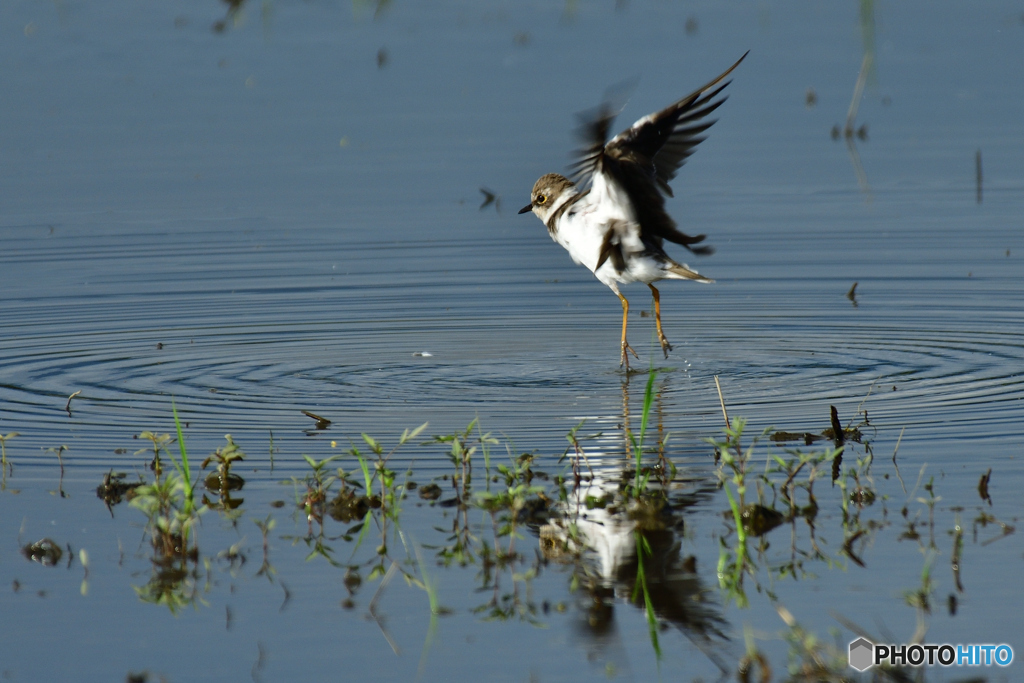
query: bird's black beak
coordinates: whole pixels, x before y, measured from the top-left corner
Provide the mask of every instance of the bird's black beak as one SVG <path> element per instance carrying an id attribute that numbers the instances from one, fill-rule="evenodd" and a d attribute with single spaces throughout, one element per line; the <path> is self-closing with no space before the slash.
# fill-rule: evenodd
<path id="1" fill-rule="evenodd" d="M 520 210 L 519 209 L 518 214 L 523 214 L 532 211 L 532 203 L 527 205 Z"/>

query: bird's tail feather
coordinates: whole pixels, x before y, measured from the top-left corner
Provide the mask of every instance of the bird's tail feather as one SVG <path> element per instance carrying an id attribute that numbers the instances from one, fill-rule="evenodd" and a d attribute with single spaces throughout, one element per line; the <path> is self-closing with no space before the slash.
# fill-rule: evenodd
<path id="1" fill-rule="evenodd" d="M 714 280 L 701 275 L 684 264 L 679 264 L 672 261 L 667 268 L 669 273 L 668 277 L 672 279 L 685 279 L 705 283 L 713 283 Z"/>

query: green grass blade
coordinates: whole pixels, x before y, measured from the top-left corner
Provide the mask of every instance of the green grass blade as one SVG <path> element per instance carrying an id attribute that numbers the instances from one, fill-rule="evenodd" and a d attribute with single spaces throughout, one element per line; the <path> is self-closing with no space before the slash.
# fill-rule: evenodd
<path id="1" fill-rule="evenodd" d="M 649 377 L 646 386 L 641 421 L 641 425 L 639 442 L 630 434 L 634 447 L 635 458 L 636 462 L 635 467 L 634 487 L 636 491 L 640 491 L 640 474 L 642 455 L 646 429 L 649 421 L 650 411 L 653 400 L 653 387 L 657 371 L 651 367 L 649 373 Z"/>
<path id="2" fill-rule="evenodd" d="M 175 402 L 172 396 L 172 410 L 182 462 L 181 468 L 184 482 L 185 496 L 190 509 L 193 505 L 193 488 L 188 457 L 180 420 L 176 408 Z"/>
<path id="3" fill-rule="evenodd" d="M 353 453 L 356 455 L 364 476 L 365 486 L 365 492 L 368 497 L 371 493 L 372 476 L 365 458 L 357 450 L 353 449 Z"/>

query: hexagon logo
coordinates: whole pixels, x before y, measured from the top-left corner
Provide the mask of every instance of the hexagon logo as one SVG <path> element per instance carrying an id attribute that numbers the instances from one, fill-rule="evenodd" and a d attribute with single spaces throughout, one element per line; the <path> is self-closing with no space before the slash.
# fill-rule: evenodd
<path id="1" fill-rule="evenodd" d="M 849 656 L 848 660 L 851 667 L 861 672 L 865 671 L 873 665 L 874 645 L 869 641 L 862 637 L 852 641 L 849 645 Z"/>

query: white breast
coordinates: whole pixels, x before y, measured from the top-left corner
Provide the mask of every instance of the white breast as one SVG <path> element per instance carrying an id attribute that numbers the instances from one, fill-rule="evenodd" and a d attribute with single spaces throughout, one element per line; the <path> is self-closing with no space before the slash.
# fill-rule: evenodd
<path id="1" fill-rule="evenodd" d="M 645 249 L 641 241 L 633 207 L 625 191 L 616 183 L 600 172 L 594 175 L 591 192 L 562 215 L 553 238 L 567 250 L 575 262 L 586 266 L 603 282 L 610 286 L 613 281 L 626 282 L 635 280 L 627 273 L 617 274 L 610 259 L 603 264 L 599 271 L 594 270 L 599 259 L 602 244 L 612 224 L 618 223 L 620 227 L 617 235 L 624 253 L 636 253 Z M 620 226 L 627 225 L 625 230 Z"/>

